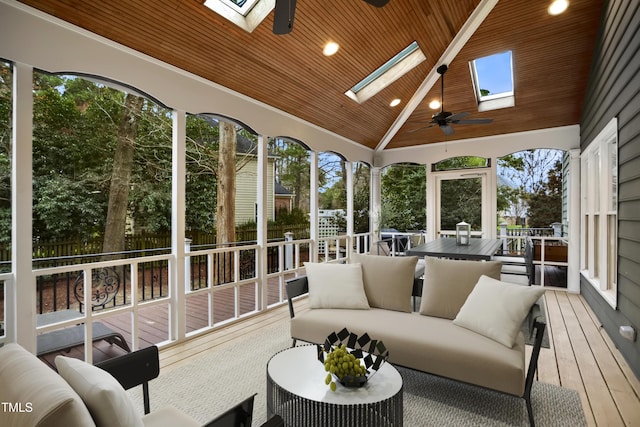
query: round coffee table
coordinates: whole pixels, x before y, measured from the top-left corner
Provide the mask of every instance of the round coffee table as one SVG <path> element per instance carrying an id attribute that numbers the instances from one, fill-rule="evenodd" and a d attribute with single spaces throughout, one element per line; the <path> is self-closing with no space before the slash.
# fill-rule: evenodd
<path id="1" fill-rule="evenodd" d="M 324 381 L 327 374 L 322 363 L 317 360 L 317 347 L 313 345 L 304 345 L 283 350 L 275 354 L 267 363 L 267 418 L 277 414 L 283 418 L 286 426 L 403 426 L 403 382 L 399 373 L 390 363 L 385 363 L 362 388 L 347 388 L 338 383 L 336 391 L 331 391 Z"/>

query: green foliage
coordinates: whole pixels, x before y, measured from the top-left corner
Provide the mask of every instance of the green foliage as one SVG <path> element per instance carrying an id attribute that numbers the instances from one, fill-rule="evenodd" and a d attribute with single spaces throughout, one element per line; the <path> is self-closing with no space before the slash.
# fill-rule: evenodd
<path id="1" fill-rule="evenodd" d="M 45 240 L 88 239 L 101 232 L 104 228 L 104 220 L 106 216 L 106 205 L 103 194 L 94 194 L 80 182 L 74 181 L 63 175 L 53 175 L 45 177 L 35 177 L 34 182 L 34 198 L 37 202 L 33 206 L 34 228 L 38 234 L 34 234 L 34 238 Z"/>
<path id="2" fill-rule="evenodd" d="M 548 180 L 539 186 L 536 191 L 531 194 L 529 201 L 529 226 L 535 228 L 539 227 L 541 228 L 548 227 L 555 222 L 562 222 L 562 164 L 559 160 L 554 166 L 554 168 L 548 171 Z"/>
<path id="3" fill-rule="evenodd" d="M 440 228 L 443 230 L 455 230 L 456 224 L 462 221 L 469 223 L 472 230 L 481 230 L 482 190 L 482 183 L 480 178 L 470 178 L 468 179 L 442 180 L 441 184 L 441 202 L 440 211 L 441 219 Z"/>
<path id="4" fill-rule="evenodd" d="M 487 167 L 487 159 L 482 157 L 466 156 L 460 156 L 443 160 L 435 164 L 435 170 L 440 171 L 473 168 Z"/>
<path id="5" fill-rule="evenodd" d="M 290 225 L 309 224 L 309 215 L 302 210 L 294 207 L 291 211 L 287 212 L 286 210 L 278 213 L 277 217 L 274 223 L 280 225 Z"/>
<path id="6" fill-rule="evenodd" d="M 402 164 L 385 167 L 381 177 L 381 195 L 382 211 L 380 215 L 380 224 L 375 228 L 394 228 L 401 231 L 421 229 L 426 229 L 426 169 L 424 165 Z"/>

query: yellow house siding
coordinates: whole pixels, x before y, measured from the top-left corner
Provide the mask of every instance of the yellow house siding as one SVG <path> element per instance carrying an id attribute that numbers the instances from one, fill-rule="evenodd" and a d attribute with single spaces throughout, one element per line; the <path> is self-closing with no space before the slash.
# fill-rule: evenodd
<path id="1" fill-rule="evenodd" d="M 241 170 L 237 172 L 236 181 L 236 199 L 235 204 L 236 220 L 236 224 L 241 224 L 256 220 L 257 184 L 257 160 L 251 159 L 245 164 Z M 267 220 L 274 220 L 274 165 L 273 160 L 268 159 L 267 196 Z"/>

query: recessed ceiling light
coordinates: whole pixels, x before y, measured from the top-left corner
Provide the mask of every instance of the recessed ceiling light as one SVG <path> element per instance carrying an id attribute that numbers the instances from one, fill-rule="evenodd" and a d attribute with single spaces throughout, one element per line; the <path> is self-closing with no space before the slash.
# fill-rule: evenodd
<path id="1" fill-rule="evenodd" d="M 435 110 L 439 109 L 441 105 L 439 100 L 434 100 L 429 103 L 429 108 Z"/>
<path id="2" fill-rule="evenodd" d="M 568 8 L 569 2 L 566 0 L 554 0 L 551 4 L 548 9 L 548 13 L 552 15 L 557 15 L 563 12 Z"/>
<path id="3" fill-rule="evenodd" d="M 390 102 L 390 106 L 393 107 L 394 107 L 400 104 L 401 100 L 397 98 L 395 99 L 394 99 Z"/>
<path id="4" fill-rule="evenodd" d="M 326 43 L 323 49 L 323 55 L 327 56 L 331 56 L 335 54 L 339 49 L 339 45 L 337 43 L 333 42 L 329 42 L 327 43 Z"/>

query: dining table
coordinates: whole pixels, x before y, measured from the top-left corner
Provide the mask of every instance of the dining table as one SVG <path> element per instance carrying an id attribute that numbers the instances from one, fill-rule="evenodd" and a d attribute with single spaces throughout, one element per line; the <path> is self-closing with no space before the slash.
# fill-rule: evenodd
<path id="1" fill-rule="evenodd" d="M 427 256 L 443 258 L 470 260 L 490 260 L 500 247 L 502 243 L 499 239 L 475 238 L 471 238 L 468 245 L 458 245 L 455 238 L 439 238 L 411 248 L 406 251 L 406 255 L 423 257 Z"/>

